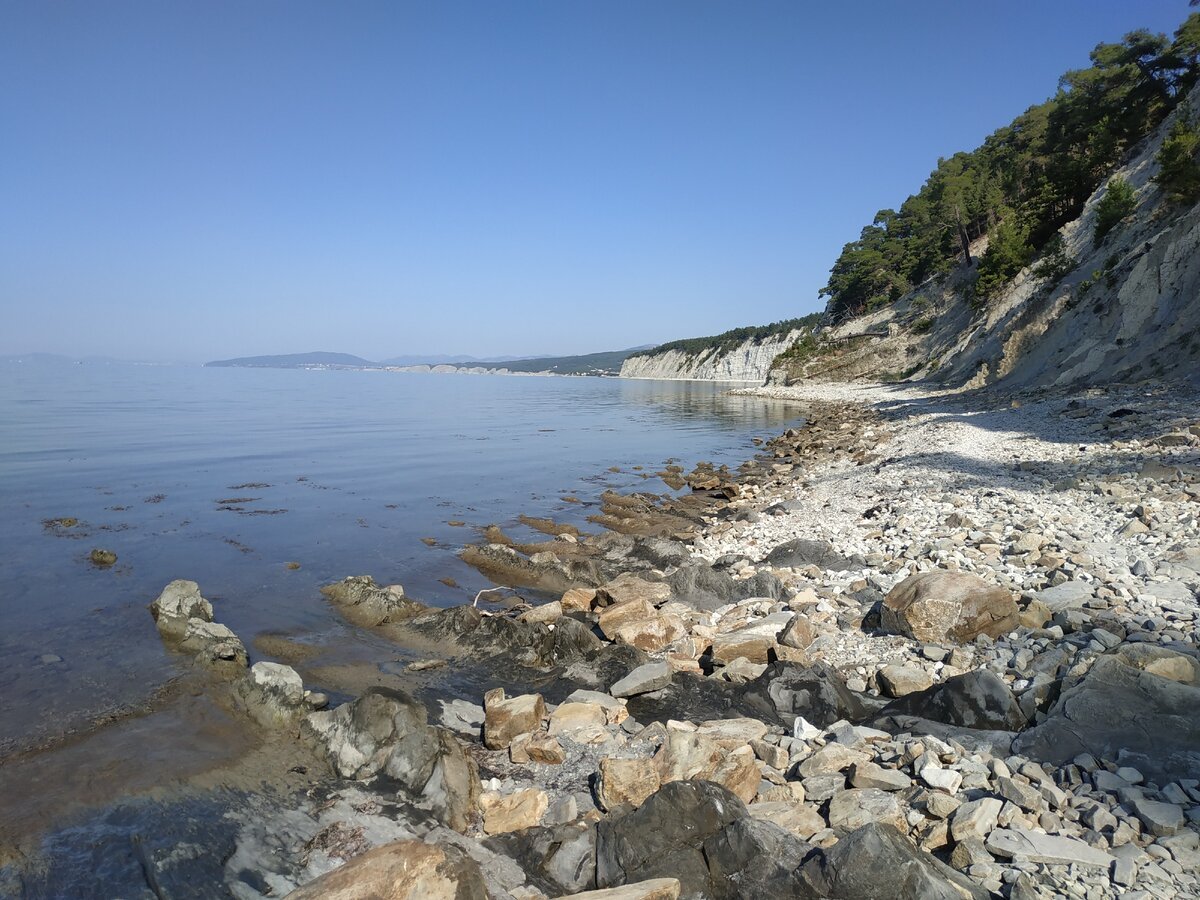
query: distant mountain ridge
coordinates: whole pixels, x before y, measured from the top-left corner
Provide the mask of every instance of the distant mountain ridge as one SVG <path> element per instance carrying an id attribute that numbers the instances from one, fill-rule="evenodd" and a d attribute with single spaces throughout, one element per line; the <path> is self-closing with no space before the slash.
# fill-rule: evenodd
<path id="1" fill-rule="evenodd" d="M 380 364 L 350 354 L 318 351 L 314 352 L 291 354 L 253 356 L 206 362 L 205 367 L 238 367 L 283 368 L 337 367 L 356 368 L 380 368 Z"/>

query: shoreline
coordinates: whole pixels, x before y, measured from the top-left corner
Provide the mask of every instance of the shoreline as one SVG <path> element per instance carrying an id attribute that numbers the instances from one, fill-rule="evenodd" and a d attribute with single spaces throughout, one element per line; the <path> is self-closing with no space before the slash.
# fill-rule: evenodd
<path id="1" fill-rule="evenodd" d="M 547 862 L 527 847 L 500 848 L 498 820 L 560 829 L 632 826 L 620 803 L 644 807 L 690 765 L 679 735 L 716 747 L 717 767 L 692 774 L 725 784 L 756 822 L 767 822 L 833 863 L 864 808 L 920 843 L 921 864 L 969 846 L 972 857 L 936 875 L 991 891 L 1028 877 L 1049 888 L 1063 871 L 1033 871 L 988 842 L 997 824 L 979 834 L 979 847 L 950 831 L 957 819 L 934 815 L 917 790 L 963 804 L 963 788 L 1014 804 L 1001 831 L 1044 830 L 1086 846 L 1087 803 L 1049 802 L 1044 812 L 1019 787 L 1071 792 L 1071 764 L 1041 767 L 1037 777 L 986 764 L 982 783 L 959 727 L 921 738 L 942 757 L 936 768 L 952 776 L 926 776 L 902 760 L 915 740 L 852 733 L 845 741 L 821 729 L 845 718 L 877 723 L 875 713 L 971 672 L 992 671 L 1038 726 L 1052 719 L 1053 701 L 1040 682 L 1001 660 L 1071 648 L 1058 689 L 1082 685 L 1096 658 L 1135 644 L 1172 647 L 1197 640 L 1195 604 L 1154 594 L 1154 584 L 1200 586 L 1195 573 L 1168 560 L 1174 546 L 1200 547 L 1195 513 L 1170 518 L 1160 509 L 1196 503 L 1197 446 L 1194 397 L 1147 397 L 1145 388 L 1036 398 L 951 397 L 905 386 L 810 385 L 802 389 L 762 388 L 745 393 L 816 406 L 809 422 L 766 444 L 769 457 L 732 472 L 692 472 L 701 502 L 665 504 L 658 519 L 638 507 L 627 518 L 636 539 L 603 533 L 575 554 L 566 575 L 579 581 L 575 620 L 599 622 L 585 652 L 550 650 L 552 677 L 511 668 L 529 648 L 503 646 L 498 624 L 543 637 L 572 616 L 562 601 L 480 618 L 469 628 L 451 611 L 416 610 L 369 629 L 401 649 L 427 641 L 414 657 L 444 648 L 447 662 L 401 679 L 429 700 L 429 720 L 447 722 L 435 709 L 438 672 L 451 689 L 469 685 L 461 670 L 477 666 L 473 681 L 486 683 L 503 670 L 521 691 L 542 685 L 544 713 L 496 751 L 482 746 L 474 719 L 457 736 L 490 789 L 471 809 L 484 820 L 463 829 L 488 840 L 487 852 L 463 845 L 460 850 L 483 865 L 491 896 L 546 896 Z M 934 569 L 982 575 L 1020 599 L 1023 635 L 941 648 L 870 627 L 862 621 L 907 574 Z M 1162 803 L 1164 785 L 1111 807 L 1100 800 L 1100 764 L 1091 772 L 1075 770 L 1083 801 L 1098 802 L 1134 834 L 1117 844 L 1095 828 L 1110 850 L 1158 843 L 1170 862 L 1187 857 L 1192 824 L 1161 835 L 1148 830 L 1135 802 Z M 815 672 L 840 695 L 826 715 L 805 738 L 770 688 L 791 670 Z M 908 794 L 857 786 L 857 775 L 810 764 L 844 743 L 858 759 L 852 765 L 885 770 L 892 782 L 909 781 Z M 1093 593 L 1032 627 L 1038 592 L 1084 583 Z M 1104 489 L 1138 480 L 1137 467 L 1164 458 L 1192 468 L 1137 492 Z M 450 707 L 489 722 L 514 700 L 481 701 L 483 692 Z M 659 665 L 647 689 L 614 698 L 615 682 L 648 666 Z M 286 882 L 293 885 L 347 858 L 335 854 L 295 867 Z M 825 543 L 810 559 L 767 557 L 796 540 Z M 1130 878 L 1161 876 L 1161 858 L 1139 849 Z M 1156 618 L 1167 626 L 1113 633 L 1114 619 Z M 680 521 L 692 521 L 693 550 L 671 540 Z M 1200 806 L 1184 784 L 1180 814 L 1186 822 Z M 1152 444 L 1176 418 L 1182 443 Z M 1116 506 L 1154 507 L 1109 525 Z M 1086 882 L 1102 893 L 1121 886 L 1106 873 Z M 1119 564 L 1104 544 L 1138 556 L 1138 565 Z M 453 843 L 452 832 L 434 827 L 422 839 Z M 343 780 L 318 778 L 333 795 L 350 789 Z M 1185 889 L 1187 873 L 1166 869 L 1167 882 Z M 566 699 L 574 686 L 606 695 Z M 1099 648 L 1071 638 L 1101 632 Z M 782 637 L 798 618 L 808 633 Z M 1150 517 L 1162 533 L 1129 524 Z M 635 611 L 642 617 L 618 624 L 615 613 Z M 892 676 L 923 687 L 903 693 Z"/>

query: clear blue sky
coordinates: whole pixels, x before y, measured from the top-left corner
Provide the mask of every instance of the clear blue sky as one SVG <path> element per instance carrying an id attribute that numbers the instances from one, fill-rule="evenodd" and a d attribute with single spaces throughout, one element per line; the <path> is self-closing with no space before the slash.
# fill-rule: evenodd
<path id="1" fill-rule="evenodd" d="M 1060 72 L 1086 64 L 1089 49 L 1139 26 L 1171 33 L 1189 12 L 1186 0 L 1036 0 L 845 3 L 757 2 L 434 2 L 2 2 L 0 8 L 0 354 L 38 351 L 194 361 L 245 354 L 335 350 L 376 358 L 419 352 L 528 355 L 617 349 L 813 312 L 832 260 L 879 208 L 896 205 L 919 186 L 939 157 L 976 146 L 987 133 L 1053 93 Z"/>

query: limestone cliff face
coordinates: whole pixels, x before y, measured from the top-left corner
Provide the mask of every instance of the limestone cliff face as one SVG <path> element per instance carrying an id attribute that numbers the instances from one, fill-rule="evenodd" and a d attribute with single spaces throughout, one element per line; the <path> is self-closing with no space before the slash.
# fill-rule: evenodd
<path id="1" fill-rule="evenodd" d="M 771 373 L 772 383 L 794 383 L 801 380 L 926 379 L 968 388 L 999 384 L 1014 388 L 1072 386 L 1182 377 L 1200 379 L 1200 204 L 1187 208 L 1170 203 L 1153 180 L 1159 168 L 1155 158 L 1176 116 L 1200 108 L 1200 86 L 1144 144 L 1140 152 L 1112 176 L 1123 178 L 1136 190 L 1137 210 L 1111 231 L 1098 247 L 1093 246 L 1097 206 L 1108 186 L 1106 181 L 1087 202 L 1080 217 L 1060 231 L 1074 264 L 1063 278 L 1038 277 L 1035 266 L 1022 271 L 981 309 L 968 304 L 961 289 L 973 273 L 961 270 L 945 282 L 924 285 L 892 306 L 823 332 L 820 351 Z M 888 337 L 856 336 L 890 329 Z"/>
<path id="2" fill-rule="evenodd" d="M 799 329 L 767 338 L 760 341 L 748 340 L 727 351 L 706 350 L 694 355 L 675 350 L 655 355 L 642 354 L 629 357 L 622 365 L 620 376 L 624 378 L 639 378 L 685 380 L 745 381 L 760 384 L 764 382 L 775 358 L 803 334 Z"/>

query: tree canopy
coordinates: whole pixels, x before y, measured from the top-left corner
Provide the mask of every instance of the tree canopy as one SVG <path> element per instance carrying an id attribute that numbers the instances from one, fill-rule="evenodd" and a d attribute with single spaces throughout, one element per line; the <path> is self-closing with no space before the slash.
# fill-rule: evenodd
<path id="1" fill-rule="evenodd" d="M 1131 32 L 1118 43 L 1101 43 L 1090 53 L 1090 67 L 1065 72 L 1054 95 L 988 136 L 980 147 L 942 159 L 921 188 L 895 209 L 884 209 L 841 252 L 820 295 L 828 298 L 826 312 L 836 321 L 891 303 L 932 277 L 946 274 L 958 262 L 973 263 L 970 246 L 982 235 L 989 235 L 989 248 L 979 263 L 978 292 L 985 297 L 1030 261 L 1063 224 L 1077 217 L 1088 197 L 1141 139 L 1162 121 L 1200 76 L 1200 13 L 1192 13 L 1172 38 L 1142 30 Z"/>

